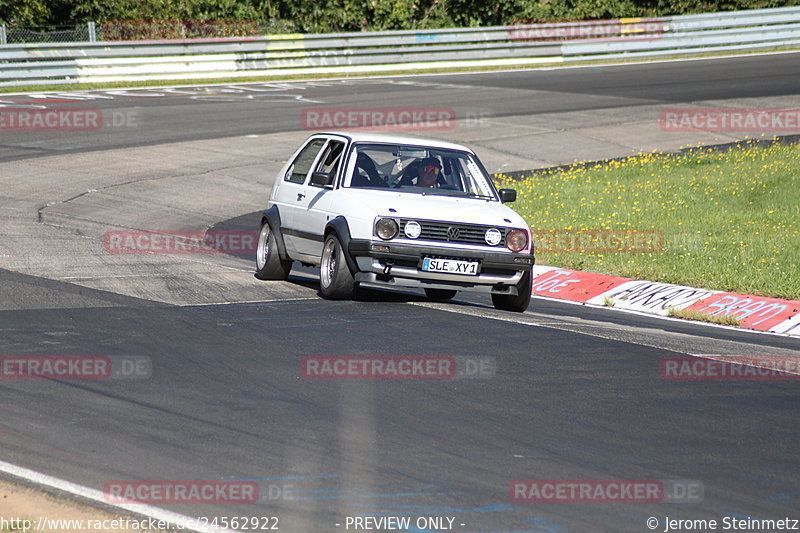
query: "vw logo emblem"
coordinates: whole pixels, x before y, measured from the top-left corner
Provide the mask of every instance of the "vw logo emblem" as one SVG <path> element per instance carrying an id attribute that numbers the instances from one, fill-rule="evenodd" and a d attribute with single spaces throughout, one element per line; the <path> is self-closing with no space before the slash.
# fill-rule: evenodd
<path id="1" fill-rule="evenodd" d="M 460 232 L 459 228 L 450 226 L 452 227 L 448 227 L 447 232 L 448 241 L 453 241 L 458 240 L 460 236 Z"/>

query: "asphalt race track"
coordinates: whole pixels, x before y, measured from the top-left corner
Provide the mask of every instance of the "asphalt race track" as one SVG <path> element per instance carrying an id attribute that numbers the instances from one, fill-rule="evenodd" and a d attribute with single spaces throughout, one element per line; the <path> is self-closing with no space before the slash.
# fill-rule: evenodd
<path id="1" fill-rule="evenodd" d="M 484 297 L 466 296 L 448 304 L 428 301 L 419 293 L 370 290 L 356 302 L 320 300 L 314 270 L 297 268 L 288 282 L 260 282 L 253 277 L 253 254 L 114 254 L 102 242 L 109 230 L 254 230 L 276 169 L 306 135 L 300 111 L 310 106 L 450 106 L 456 110 L 458 126 L 429 135 L 475 142 L 494 168 L 570 160 L 570 146 L 551 140 L 584 135 L 597 141 L 585 154 L 635 149 L 623 141 L 611 145 L 597 132 L 633 128 L 642 142 L 680 144 L 686 137 L 667 139 L 652 125 L 663 106 L 717 106 L 721 100 L 742 106 L 798 107 L 800 63 L 796 54 L 576 69 L 285 84 L 267 92 L 267 85 L 162 90 L 100 91 L 83 97 L 29 94 L 0 97 L 7 109 L 99 107 L 106 118 L 134 113 L 130 124 L 82 132 L 0 132 L 0 355 L 140 357 L 150 362 L 147 374 L 128 379 L 0 379 L 0 459 L 99 490 L 119 481 L 188 480 L 256 484 L 259 497 L 246 505 L 213 501 L 152 505 L 193 517 L 277 517 L 278 530 L 291 533 L 353 531 L 353 517 L 411 517 L 405 531 L 508 532 L 648 532 L 647 519 L 690 519 L 757 519 L 799 518 L 798 380 L 671 380 L 662 378 L 663 359 L 685 355 L 795 358 L 800 355 L 798 339 L 679 322 L 535 299 L 525 314 L 497 312 Z M 442 379 L 315 379 L 303 373 L 305 357 L 400 356 L 454 358 L 466 373 Z M 514 480 L 613 480 L 620 483 L 661 483 L 658 501 L 514 501 Z M 443 523 L 415 523 L 418 518 L 444 518 Z"/>
<path id="2" fill-rule="evenodd" d="M 466 127 L 432 133 L 479 143 L 487 137 L 497 136 L 502 143 L 486 145 L 500 147 L 508 156 L 519 128 L 525 127 L 528 134 L 546 130 L 548 134 L 539 144 L 555 138 L 553 146 L 542 144 L 543 151 L 562 150 L 564 139 L 549 134 L 569 127 L 570 121 L 580 128 L 599 126 L 626 124 L 627 136 L 642 137 L 642 133 L 630 124 L 659 118 L 654 106 L 690 105 L 701 101 L 711 107 L 726 100 L 738 101 L 742 107 L 778 102 L 789 107 L 796 100 L 800 63 L 797 53 L 700 61 L 671 62 L 577 69 L 559 68 L 548 70 L 331 81 L 226 85 L 195 88 L 130 89 L 43 95 L 37 99 L 28 95 L 0 96 L 0 104 L 9 109 L 39 106 L 105 110 L 101 129 L 79 132 L 18 132 L 0 142 L 0 161 L 71 152 L 161 144 L 257 134 L 289 132 L 317 129 L 303 122 L 301 110 L 322 107 L 375 107 L 452 109 Z M 499 123 L 501 135 L 480 120 L 486 116 Z M 518 153 L 530 159 L 532 143 L 524 142 Z M 581 159 L 580 146 L 570 146 L 577 159 Z M 670 140 L 661 139 L 658 148 L 670 147 Z M 591 152 L 598 160 L 609 155 Z M 610 139 L 620 142 L 618 131 Z"/>

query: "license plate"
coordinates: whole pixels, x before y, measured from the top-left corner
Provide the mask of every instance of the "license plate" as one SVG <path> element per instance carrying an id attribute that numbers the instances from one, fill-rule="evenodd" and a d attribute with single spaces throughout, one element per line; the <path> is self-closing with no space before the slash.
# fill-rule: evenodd
<path id="1" fill-rule="evenodd" d="M 449 259 L 424 258 L 421 270 L 429 272 L 435 272 L 466 275 L 478 275 L 479 262 L 475 262 Z"/>

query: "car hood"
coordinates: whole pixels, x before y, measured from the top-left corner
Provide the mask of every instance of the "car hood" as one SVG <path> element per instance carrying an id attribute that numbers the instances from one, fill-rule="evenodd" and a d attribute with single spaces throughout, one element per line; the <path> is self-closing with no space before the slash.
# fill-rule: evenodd
<path id="1" fill-rule="evenodd" d="M 399 218 L 408 218 L 424 220 L 438 220 L 471 224 L 528 228 L 524 219 L 507 206 L 497 201 L 489 201 L 473 198 L 460 198 L 448 196 L 413 194 L 382 190 L 366 190 L 340 189 L 347 202 L 357 202 L 362 204 L 377 216 L 389 216 Z"/>

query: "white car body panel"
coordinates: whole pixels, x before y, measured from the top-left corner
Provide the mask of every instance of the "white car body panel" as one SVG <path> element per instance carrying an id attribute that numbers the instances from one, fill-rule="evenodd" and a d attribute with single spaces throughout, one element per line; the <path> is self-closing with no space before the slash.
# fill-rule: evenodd
<path id="1" fill-rule="evenodd" d="M 344 188 L 339 190 L 337 195 L 331 206 L 331 211 L 339 213 L 359 213 L 359 218 L 371 220 L 378 216 L 386 216 L 424 220 L 433 220 L 504 227 L 526 228 L 527 225 L 523 218 L 499 201 L 489 201 L 480 199 L 403 193 L 385 190 Z M 365 228 L 358 224 L 358 238 L 372 238 L 372 227 Z M 351 236 L 356 237 L 351 227 Z"/>
<path id="2" fill-rule="evenodd" d="M 272 228 L 281 234 L 287 260 L 319 265 L 326 228 L 341 228 L 343 219 L 349 235 L 340 235 L 344 249 L 351 244 L 349 261 L 356 281 L 376 282 L 397 286 L 452 289 L 515 294 L 523 273 L 528 272 L 533 264 L 531 235 L 525 220 L 496 197 L 491 199 L 463 196 L 471 190 L 464 187 L 450 192 L 443 182 L 442 190 L 431 189 L 430 193 L 418 185 L 396 189 L 371 185 L 348 186 L 356 168 L 353 145 L 363 143 L 403 147 L 402 151 L 392 152 L 381 148 L 374 154 L 383 156 L 382 179 L 395 156 L 401 169 L 400 156 L 427 164 L 427 160 L 407 153 L 432 149 L 458 152 L 462 155 L 439 152 L 425 152 L 441 154 L 439 176 L 446 172 L 447 179 L 473 179 L 457 173 L 459 161 L 467 162 L 483 176 L 478 159 L 473 151 L 457 144 L 425 139 L 367 133 L 333 133 L 314 134 L 297 149 L 278 174 L 270 196 L 264 220 L 272 209 L 277 209 L 280 228 Z M 434 231 L 413 239 L 401 233 L 386 241 L 375 235 L 375 222 L 380 218 L 416 220 Z M 456 260 L 479 261 L 482 269 L 477 275 L 422 271 L 421 266 L 423 257 L 451 257 Z M 527 248 L 513 252 L 506 247 L 505 240 L 493 246 L 478 237 L 485 229 L 494 228 L 505 234 L 513 229 L 523 230 L 528 238 Z M 295 180 L 300 180 L 311 151 L 298 158 L 305 147 L 316 139 L 326 140 L 315 156 L 302 184 L 287 180 L 290 169 Z M 311 180 L 316 169 L 332 168 L 335 163 L 336 173 L 330 185 L 324 185 L 326 174 L 319 174 L 322 180 L 312 185 Z M 464 227 L 472 233 L 468 241 L 447 235 L 445 240 L 441 237 L 446 227 L 453 231 L 453 226 Z M 496 194 L 490 180 L 486 193 Z M 345 143 L 340 156 L 333 148 L 342 148 L 337 142 Z"/>

